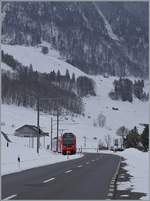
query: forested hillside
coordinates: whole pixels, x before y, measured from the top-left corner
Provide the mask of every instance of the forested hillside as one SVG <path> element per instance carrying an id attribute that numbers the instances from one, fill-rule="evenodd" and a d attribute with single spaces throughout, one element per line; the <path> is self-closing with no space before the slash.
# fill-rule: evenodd
<path id="1" fill-rule="evenodd" d="M 59 50 L 60 53 L 67 61 L 83 71 L 90 74 L 100 74 L 107 73 L 111 75 L 122 76 L 129 76 L 131 75 L 143 77 L 148 77 L 148 2 L 66 2 L 2 2 L 2 43 L 7 44 L 13 44 L 34 46 L 40 43 L 44 40 L 51 44 L 55 49 Z"/>

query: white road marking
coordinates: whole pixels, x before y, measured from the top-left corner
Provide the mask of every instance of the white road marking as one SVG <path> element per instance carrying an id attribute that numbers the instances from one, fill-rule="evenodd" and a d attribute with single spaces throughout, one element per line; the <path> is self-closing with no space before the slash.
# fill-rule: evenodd
<path id="1" fill-rule="evenodd" d="M 129 195 L 121 195 L 121 197 L 129 197 Z"/>
<path id="2" fill-rule="evenodd" d="M 83 167 L 83 165 L 78 165 L 80 166 L 76 166 L 80 168 L 81 167 Z"/>
<path id="3" fill-rule="evenodd" d="M 51 178 L 49 179 L 42 182 L 45 183 L 46 183 L 55 179 L 56 178 Z"/>
<path id="4" fill-rule="evenodd" d="M 89 162 L 86 162 L 86 164 L 89 164 Z"/>
<path id="5" fill-rule="evenodd" d="M 106 196 L 110 197 L 114 195 L 112 193 L 107 193 L 109 194 Z"/>
<path id="6" fill-rule="evenodd" d="M 17 196 L 17 194 L 13 194 L 15 195 L 12 195 L 3 199 L 4 200 L 8 200 L 13 198 Z"/>
<path id="7" fill-rule="evenodd" d="M 110 187 L 109 192 L 113 192 L 115 190 L 111 188 Z"/>
<path id="8" fill-rule="evenodd" d="M 92 162 L 95 162 L 95 160 L 92 160 Z"/>
<path id="9" fill-rule="evenodd" d="M 64 173 L 69 173 L 73 171 L 71 170 L 69 170 Z"/>

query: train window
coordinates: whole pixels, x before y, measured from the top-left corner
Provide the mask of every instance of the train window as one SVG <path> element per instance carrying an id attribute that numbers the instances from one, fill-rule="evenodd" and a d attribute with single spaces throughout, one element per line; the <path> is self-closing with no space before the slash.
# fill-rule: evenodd
<path id="1" fill-rule="evenodd" d="M 69 145 L 73 144 L 73 138 L 64 138 L 64 145 Z"/>

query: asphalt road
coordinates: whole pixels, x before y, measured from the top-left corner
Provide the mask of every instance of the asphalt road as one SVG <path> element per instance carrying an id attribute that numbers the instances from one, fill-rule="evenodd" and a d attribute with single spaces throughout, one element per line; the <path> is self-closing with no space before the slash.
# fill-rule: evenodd
<path id="1" fill-rule="evenodd" d="M 74 200 L 81 199 L 87 200 L 90 199 L 106 199 L 109 191 L 109 186 L 112 178 L 116 171 L 119 161 L 119 156 L 108 154 L 97 154 L 87 153 L 84 157 L 77 159 L 59 163 L 37 168 L 35 168 L 17 173 L 2 176 L 2 199 L 8 198 L 9 199 L 15 199 L 23 200 L 21 199 L 30 200 L 32 199 L 37 200 L 45 200 L 43 199 L 52 200 L 56 199 L 58 200 L 62 199 L 67 200 L 76 199 Z"/>

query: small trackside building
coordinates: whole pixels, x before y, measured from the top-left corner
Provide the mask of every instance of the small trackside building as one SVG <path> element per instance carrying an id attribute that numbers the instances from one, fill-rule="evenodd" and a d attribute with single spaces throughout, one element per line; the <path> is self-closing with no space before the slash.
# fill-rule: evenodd
<path id="1" fill-rule="evenodd" d="M 39 130 L 38 127 L 33 125 L 25 125 L 15 130 L 14 135 L 20 137 L 37 137 L 38 134 L 40 137 L 49 136 L 49 133 L 47 133 L 43 132 L 40 128 Z"/>

